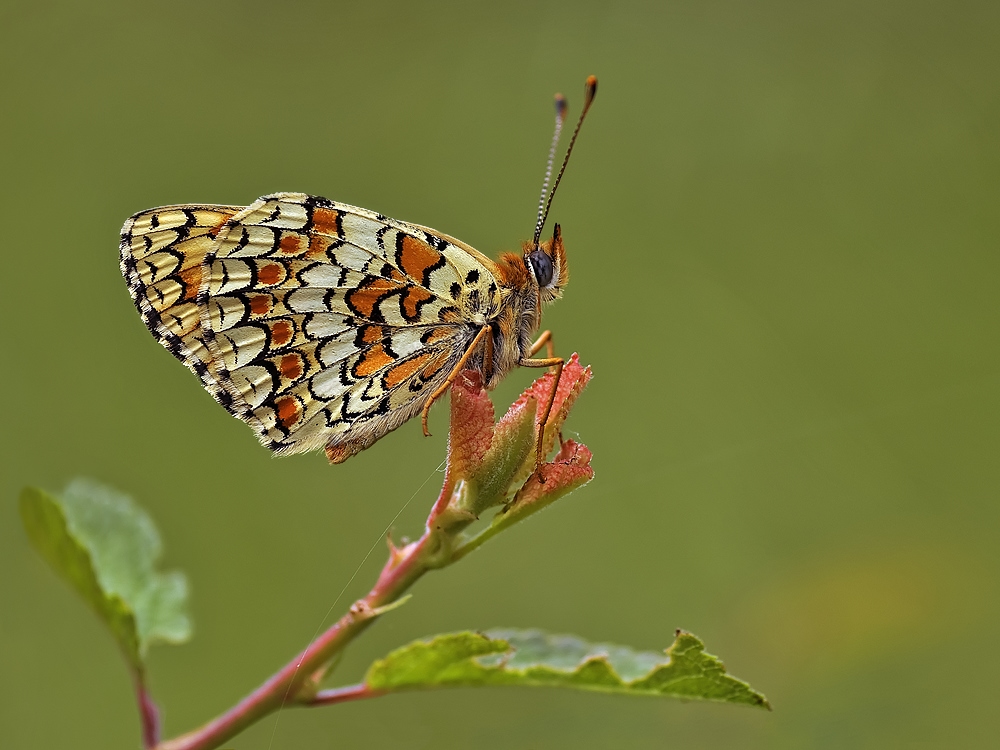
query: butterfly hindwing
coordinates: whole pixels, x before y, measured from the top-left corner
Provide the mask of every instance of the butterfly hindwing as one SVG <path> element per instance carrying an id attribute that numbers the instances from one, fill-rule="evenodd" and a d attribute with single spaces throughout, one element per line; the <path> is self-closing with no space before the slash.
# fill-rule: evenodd
<path id="1" fill-rule="evenodd" d="M 261 198 L 249 207 L 183 206 L 144 212 L 130 219 L 123 230 L 122 265 L 137 305 L 155 336 L 201 377 L 208 390 L 232 413 L 252 425 L 263 443 L 278 453 L 296 453 L 327 446 L 331 460 L 344 460 L 419 412 L 426 398 L 442 383 L 481 325 L 500 306 L 500 294 L 490 259 L 444 235 L 362 209 L 299 193 L 281 193 Z"/>
<path id="2" fill-rule="evenodd" d="M 220 393 L 211 356 L 205 345 L 201 327 L 201 312 L 197 299 L 201 284 L 204 260 L 212 252 L 218 232 L 242 207 L 211 205 L 176 205 L 139 212 L 128 219 L 122 229 L 120 249 L 121 269 L 141 318 L 157 340 L 198 375 L 207 389 L 216 396 Z"/>

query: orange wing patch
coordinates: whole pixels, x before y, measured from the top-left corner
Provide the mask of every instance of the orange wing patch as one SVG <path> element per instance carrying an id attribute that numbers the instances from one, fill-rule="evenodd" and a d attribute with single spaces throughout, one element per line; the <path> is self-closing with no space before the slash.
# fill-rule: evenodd
<path id="1" fill-rule="evenodd" d="M 318 233 L 338 237 L 340 234 L 339 226 L 340 218 L 339 212 L 333 209 L 316 207 L 313 211 L 312 220 L 312 231 Z"/>
<path id="2" fill-rule="evenodd" d="M 270 326 L 271 332 L 271 341 L 273 347 L 280 347 L 289 343 L 292 339 L 294 335 L 294 326 L 289 320 L 282 319 L 276 321 Z"/>
<path id="3" fill-rule="evenodd" d="M 263 294 L 250 296 L 249 302 L 251 313 L 258 316 L 266 315 L 271 311 L 273 304 L 273 299 L 271 295 Z"/>
<path id="4" fill-rule="evenodd" d="M 279 250 L 283 253 L 289 255 L 294 255 L 299 253 L 304 239 L 301 235 L 292 233 L 285 233 L 279 242 Z"/>
<path id="5" fill-rule="evenodd" d="M 353 376 L 360 378 L 365 378 L 372 375 L 393 363 L 396 360 L 386 352 L 383 344 L 379 343 L 368 350 L 361 356 L 353 369 Z"/>
<path id="6" fill-rule="evenodd" d="M 319 234 L 311 234 L 309 238 L 309 242 L 305 257 L 311 259 L 326 259 L 326 253 L 333 241 L 327 237 Z"/>
<path id="7" fill-rule="evenodd" d="M 298 380 L 302 375 L 304 370 L 302 356 L 297 353 L 292 353 L 281 356 L 279 367 L 282 377 L 292 380 Z"/>
<path id="8" fill-rule="evenodd" d="M 400 233 L 397 245 L 396 260 L 400 268 L 411 278 L 427 286 L 430 271 L 444 264 L 442 254 L 427 244 L 409 235 Z"/>
<path id="9" fill-rule="evenodd" d="M 389 294 L 396 293 L 405 288 L 403 284 L 386 279 L 371 277 L 346 295 L 347 303 L 355 313 L 369 319 L 373 317 L 376 306 Z"/>
<path id="10" fill-rule="evenodd" d="M 422 288 L 414 286 L 410 286 L 407 290 L 406 294 L 402 301 L 404 316 L 409 320 L 417 320 L 420 306 L 434 299 L 434 295 Z"/>
<path id="11" fill-rule="evenodd" d="M 287 270 L 284 265 L 277 263 L 268 263 L 258 268 L 257 275 L 258 282 L 264 285 L 272 286 L 284 281 L 287 276 Z"/>
<path id="12" fill-rule="evenodd" d="M 407 283 L 408 281 L 407 277 L 394 268 L 389 267 L 388 271 L 389 271 L 387 275 L 389 279 L 402 283 Z M 382 275 L 385 275 L 384 270 Z"/>
<path id="13" fill-rule="evenodd" d="M 360 329 L 360 340 L 364 343 L 368 344 L 375 343 L 382 340 L 386 335 L 386 333 L 381 326 L 367 325 Z"/>
<path id="14" fill-rule="evenodd" d="M 409 379 L 419 371 L 433 356 L 431 353 L 425 353 L 402 362 L 392 367 L 385 373 L 384 384 L 386 388 L 392 388 Z"/>
<path id="15" fill-rule="evenodd" d="M 193 266 L 184 270 L 180 271 L 177 275 L 183 283 L 184 290 L 182 299 L 187 301 L 196 299 L 198 294 L 202 278 L 202 273 L 201 266 Z"/>
<path id="16" fill-rule="evenodd" d="M 426 367 L 421 375 L 421 377 L 425 382 L 430 380 L 443 368 L 449 363 L 449 352 L 443 352 L 435 357 L 433 361 Z"/>
<path id="17" fill-rule="evenodd" d="M 274 405 L 278 424 L 286 430 L 291 428 L 299 418 L 301 411 L 300 407 L 295 397 L 291 396 L 285 396 L 275 400 Z"/>

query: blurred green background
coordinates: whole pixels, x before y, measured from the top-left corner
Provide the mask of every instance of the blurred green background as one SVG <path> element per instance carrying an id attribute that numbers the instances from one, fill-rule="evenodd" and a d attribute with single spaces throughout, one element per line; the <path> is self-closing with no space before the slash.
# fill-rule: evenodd
<path id="1" fill-rule="evenodd" d="M 223 710 L 288 658 L 373 580 L 385 554 L 378 545 L 331 614 L 331 604 L 399 508 L 396 535 L 416 534 L 440 480 L 448 413 L 436 407 L 428 440 L 413 421 L 346 465 L 329 467 L 320 454 L 274 460 L 141 326 L 118 270 L 118 228 L 133 211 L 176 202 L 246 203 L 275 190 L 308 191 L 444 230 L 489 253 L 515 248 L 530 234 L 551 126 L 551 95 L 561 89 L 577 114 L 585 75 L 598 74 L 602 87 L 551 216 L 563 225 L 573 275 L 566 296 L 545 315 L 561 354 L 579 350 L 597 374 L 568 426 L 595 451 L 595 482 L 453 568 L 420 581 L 410 604 L 383 620 L 348 652 L 338 681 L 355 681 L 371 659 L 414 637 L 463 628 L 534 626 L 651 649 L 668 646 L 675 627 L 689 629 L 772 701 L 776 711 L 542 690 L 445 691 L 280 714 L 229 743 L 240 750 L 357 747 L 603 748 L 608 747 L 982 747 L 994 742 L 1000 723 L 996 710 L 1000 407 L 997 342 L 1000 209 L 1000 6 L 996 3 L 619 2 L 611 3 L 5 3 L 0 11 L 0 211 L 3 215 L 3 425 L 0 452 L 0 747 L 136 748 L 139 734 L 127 675 L 108 635 L 28 546 L 16 514 L 16 492 L 28 482 L 58 491 L 73 475 L 91 475 L 134 495 L 156 518 L 167 544 L 166 566 L 188 572 L 197 633 L 191 644 L 152 652 L 152 685 L 173 735 Z M 532 379 L 517 371 L 495 395 L 501 407 Z"/>

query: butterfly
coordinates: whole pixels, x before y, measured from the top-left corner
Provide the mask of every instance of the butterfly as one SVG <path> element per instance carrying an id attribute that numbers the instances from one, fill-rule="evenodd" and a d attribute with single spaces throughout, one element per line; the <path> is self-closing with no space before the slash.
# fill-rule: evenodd
<path id="1" fill-rule="evenodd" d="M 596 90 L 596 77 L 587 79 L 584 106 L 551 192 L 547 191 L 566 110 L 565 98 L 556 96 L 556 121 L 533 238 L 520 255 L 507 252 L 494 261 L 460 240 L 427 227 L 392 219 L 373 211 L 301 193 L 274 193 L 246 206 L 187 204 L 148 209 L 129 217 L 121 230 L 121 269 L 138 312 L 152 335 L 199 377 L 204 387 L 224 408 L 252 427 L 263 444 L 278 455 L 324 449 L 331 463 L 342 463 L 420 412 L 426 435 L 428 410 L 463 369 L 477 370 L 486 388 L 493 388 L 516 366 L 554 368 L 557 382 L 564 360 L 554 356 L 550 331 L 537 336 L 543 305 L 560 297 L 569 277 L 560 225 L 556 224 L 550 240 L 539 241 L 551 203 Z M 542 463 L 542 431 L 536 439 L 536 468 Z M 551 397 L 539 417 L 543 426 L 553 403 Z M 548 357 L 535 358 L 544 346 Z"/>

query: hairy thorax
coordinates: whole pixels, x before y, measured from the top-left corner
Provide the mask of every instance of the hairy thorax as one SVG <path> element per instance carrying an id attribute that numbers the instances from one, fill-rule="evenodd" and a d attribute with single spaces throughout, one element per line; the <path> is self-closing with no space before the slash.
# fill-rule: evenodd
<path id="1" fill-rule="evenodd" d="M 490 323 L 491 335 L 486 343 L 481 369 L 486 387 L 492 390 L 513 369 L 524 359 L 528 357 L 534 336 L 540 325 L 540 314 L 537 291 L 530 287 L 526 289 L 505 289 L 506 294 L 498 314 Z"/>

